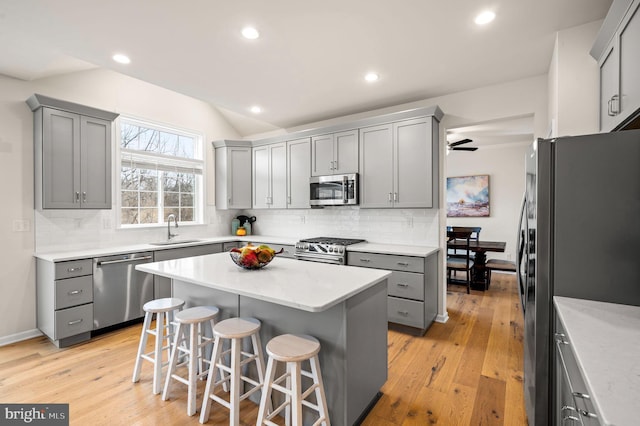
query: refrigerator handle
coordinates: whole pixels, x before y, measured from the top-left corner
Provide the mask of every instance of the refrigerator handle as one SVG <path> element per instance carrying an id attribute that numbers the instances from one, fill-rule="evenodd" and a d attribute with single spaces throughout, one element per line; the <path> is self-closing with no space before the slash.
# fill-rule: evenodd
<path id="1" fill-rule="evenodd" d="M 523 282 L 521 272 L 521 265 L 524 253 L 524 250 L 520 250 L 523 242 L 522 239 L 526 236 L 523 233 L 523 219 L 525 214 L 527 202 L 526 193 L 523 196 L 520 212 L 520 214 L 517 235 L 517 242 L 516 247 L 517 251 L 516 264 L 516 272 L 521 299 L 521 304 L 523 312 L 525 311 L 525 306 L 526 296 Z"/>

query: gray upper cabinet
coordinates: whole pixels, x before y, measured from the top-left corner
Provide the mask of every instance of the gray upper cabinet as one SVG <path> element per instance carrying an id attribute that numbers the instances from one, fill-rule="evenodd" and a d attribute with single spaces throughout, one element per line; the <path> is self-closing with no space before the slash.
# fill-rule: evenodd
<path id="1" fill-rule="evenodd" d="M 287 208 L 310 208 L 309 200 L 310 196 L 309 184 L 311 161 L 310 138 L 302 138 L 297 140 L 287 141 Z"/>
<path id="2" fill-rule="evenodd" d="M 80 208 L 99 209 L 110 209 L 112 204 L 111 181 L 112 121 L 118 116 L 116 114 L 38 95 L 34 95 L 26 101 L 34 112 L 35 170 L 35 204 L 37 209 L 76 209 Z"/>
<path id="3" fill-rule="evenodd" d="M 240 141 L 222 140 L 213 143 L 215 150 L 215 170 L 216 208 L 221 209 L 246 209 L 251 208 L 252 180 L 252 157 L 251 146 L 248 141 Z"/>
<path id="4" fill-rule="evenodd" d="M 637 77 L 640 73 L 640 0 L 621 0 L 613 3 L 601 30 L 591 51 L 591 55 L 597 60 L 600 68 L 600 131 L 607 132 L 623 126 L 640 108 L 640 82 Z"/>
<path id="5" fill-rule="evenodd" d="M 311 137 L 311 175 L 315 176 L 353 173 L 357 173 L 359 169 L 358 164 L 358 129 L 341 132 Z"/>
<path id="6" fill-rule="evenodd" d="M 287 150 L 286 143 L 277 143 L 279 144 L 266 145 L 253 148 L 253 208 L 287 208 Z"/>
<path id="7" fill-rule="evenodd" d="M 433 144 L 434 137 L 437 141 L 437 127 L 432 117 L 424 117 L 360 129 L 360 165 L 361 169 L 360 192 L 360 207 L 365 208 L 431 208 L 438 204 L 434 201 L 437 196 L 437 144 Z"/>

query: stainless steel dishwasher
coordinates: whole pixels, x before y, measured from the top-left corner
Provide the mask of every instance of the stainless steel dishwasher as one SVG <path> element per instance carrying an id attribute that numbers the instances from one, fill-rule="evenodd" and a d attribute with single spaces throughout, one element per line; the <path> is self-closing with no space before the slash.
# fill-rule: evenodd
<path id="1" fill-rule="evenodd" d="M 93 265 L 94 301 L 93 305 L 94 315 L 94 330 L 100 329 L 142 317 L 144 316 L 143 305 L 153 299 L 153 275 L 134 270 L 136 265 L 153 261 L 153 252 L 141 252 L 94 258 Z"/>

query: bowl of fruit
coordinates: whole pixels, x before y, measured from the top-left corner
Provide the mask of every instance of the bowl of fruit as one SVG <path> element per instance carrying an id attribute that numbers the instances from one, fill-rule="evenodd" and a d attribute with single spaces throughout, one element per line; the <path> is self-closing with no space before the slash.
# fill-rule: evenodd
<path id="1" fill-rule="evenodd" d="M 254 246 L 250 243 L 243 247 L 230 249 L 230 255 L 235 264 L 244 269 L 253 270 L 260 269 L 270 263 L 276 255 L 282 253 L 284 249 L 281 249 L 278 253 L 267 245 Z"/>

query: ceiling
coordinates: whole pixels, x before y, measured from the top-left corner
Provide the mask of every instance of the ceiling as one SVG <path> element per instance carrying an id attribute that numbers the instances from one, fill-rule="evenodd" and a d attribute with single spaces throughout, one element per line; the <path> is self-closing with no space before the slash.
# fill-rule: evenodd
<path id="1" fill-rule="evenodd" d="M 547 73 L 556 31 L 604 18 L 612 0 L 401 0 L 329 0 L 314 2 L 294 0 L 187 0 L 121 0 L 99 1 L 77 0 L 0 0 L 0 74 L 26 80 L 101 66 L 205 101 L 219 108 L 242 135 L 259 133 L 442 95 Z M 478 27 L 473 21 L 476 14 L 488 8 L 498 15 L 493 23 Z M 239 31 L 248 24 L 256 27 L 262 35 L 258 40 L 244 40 Z M 110 57 L 119 51 L 131 57 L 130 65 L 115 64 Z M 374 83 L 364 82 L 363 75 L 373 70 L 381 77 Z M 264 112 L 254 116 L 248 109 L 259 104 Z"/>

